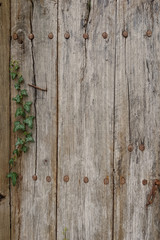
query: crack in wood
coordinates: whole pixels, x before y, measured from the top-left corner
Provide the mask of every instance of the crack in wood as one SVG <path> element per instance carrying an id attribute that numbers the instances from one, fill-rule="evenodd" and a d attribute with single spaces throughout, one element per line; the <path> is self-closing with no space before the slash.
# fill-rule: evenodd
<path id="1" fill-rule="evenodd" d="M 36 146 L 35 159 L 35 175 L 37 171 L 37 111 L 36 107 L 37 99 L 37 89 L 35 88 L 34 104 L 35 116 L 35 125 L 36 133 L 35 142 Z M 34 52 L 33 47 L 34 47 L 33 44 L 33 40 L 31 40 L 31 53 L 33 65 L 33 85 L 35 86 L 37 85 L 36 82 L 35 64 Z M 32 8 L 31 6 L 30 22 L 31 33 L 33 33 L 33 29 L 32 22 L 33 18 L 34 6 L 33 0 L 31 0 Z"/>

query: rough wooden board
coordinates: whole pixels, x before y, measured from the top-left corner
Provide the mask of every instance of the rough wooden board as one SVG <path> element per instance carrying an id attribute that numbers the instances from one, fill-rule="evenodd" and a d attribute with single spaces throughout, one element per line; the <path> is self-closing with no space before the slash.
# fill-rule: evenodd
<path id="1" fill-rule="evenodd" d="M 9 170 L 9 166 L 8 164 L 10 153 L 10 129 L 9 125 L 10 119 L 10 100 L 9 91 L 10 87 L 9 80 L 9 69 L 10 37 L 10 4 L 8 0 L 2 0 L 0 7 L 0 27 L 1 31 L 0 38 L 0 94 L 1 98 L 0 105 L 0 134 L 1 138 L 0 147 L 0 200 L 0 240 L 10 239 L 10 218 L 9 195 L 9 182 L 6 176 Z"/>
<path id="2" fill-rule="evenodd" d="M 33 103 L 32 109 L 33 113 L 36 117 L 34 131 L 34 139 L 37 141 L 33 144 L 30 144 L 30 150 L 21 160 L 17 165 L 17 170 L 23 177 L 23 179 L 16 188 L 12 188 L 12 240 L 21 239 L 56 239 L 55 235 L 56 221 L 56 139 L 57 125 L 56 121 L 57 103 L 57 86 L 56 71 L 57 45 L 56 41 L 57 37 L 57 6 L 55 1 L 48 0 L 42 1 L 17 1 L 12 1 L 12 34 L 16 31 L 23 42 L 21 45 L 19 40 L 12 40 L 12 55 L 14 59 L 18 59 L 21 65 L 21 70 L 25 80 L 25 85 L 29 92 L 29 99 L 32 99 Z M 42 88 L 47 88 L 47 92 L 43 92 L 27 86 L 28 82 Z M 12 127 L 13 125 L 15 108 L 15 104 L 12 104 Z M 32 31 L 35 37 L 32 41 L 27 38 Z M 33 174 L 37 174 L 38 179 L 35 183 L 32 179 Z M 48 34 L 53 31 L 54 38 L 49 40 Z M 51 182 L 46 181 L 47 176 L 51 176 Z M 15 141 L 14 136 L 12 136 L 12 146 Z M 16 92 L 12 90 L 12 97 Z"/>
<path id="3" fill-rule="evenodd" d="M 89 1 L 65 1 L 59 0 L 59 18 L 58 53 L 59 107 L 59 111 L 58 174 L 58 231 L 57 240 L 64 239 L 63 232 L 64 228 L 68 228 L 66 238 L 72 240 L 83 239 L 87 240 L 112 239 L 113 179 L 112 180 L 113 170 L 113 117 L 114 95 L 114 69 L 115 37 L 114 33 L 115 29 L 115 1 L 92 1 L 89 7 Z M 89 39 L 84 41 L 83 37 L 85 30 L 89 35 Z M 109 34 L 108 39 L 104 40 L 102 36 L 103 31 Z M 104 185 L 104 179 L 109 176 L 110 185 Z M 63 35 L 68 31 L 70 33 L 70 37 L 67 41 Z M 69 175 L 69 182 L 63 182 L 64 175 Z M 87 175 L 89 182 L 85 184 L 83 180 Z M 87 9 L 91 7 L 90 13 Z"/>
<path id="4" fill-rule="evenodd" d="M 160 87 L 159 83 L 160 51 L 159 25 L 160 23 L 160 5 L 159 1 L 149 1 L 145 0 L 141 1 L 129 0 L 131 1 L 117 1 L 117 26 L 116 49 L 116 70 L 115 121 L 115 185 L 115 195 L 114 216 L 115 220 L 114 229 L 114 240 L 127 239 L 146 240 L 156 240 L 160 238 L 160 233 L 159 229 L 160 223 L 160 198 L 158 192 L 154 204 L 146 209 L 146 202 L 147 194 L 151 191 L 153 178 L 159 178 L 159 153 L 160 139 L 159 135 L 160 121 Z M 127 149 L 129 142 L 133 144 L 134 150 L 130 154 Z M 122 38 L 122 32 L 125 28 L 128 32 L 128 39 Z M 126 180 L 126 184 L 120 186 L 119 180 L 122 175 Z M 146 36 L 146 32 L 149 28 L 154 32 L 150 38 Z M 144 152 L 139 151 L 139 145 L 144 142 L 145 148 Z M 142 185 L 142 179 L 147 179 L 149 183 L 146 187 Z"/>

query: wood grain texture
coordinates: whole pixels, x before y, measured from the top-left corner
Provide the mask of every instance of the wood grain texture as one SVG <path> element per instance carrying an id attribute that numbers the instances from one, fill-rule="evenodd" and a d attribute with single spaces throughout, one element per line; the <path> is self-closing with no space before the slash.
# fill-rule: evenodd
<path id="1" fill-rule="evenodd" d="M 142 1 L 119 1 L 117 3 L 117 15 L 116 50 L 116 67 L 115 104 L 115 163 L 115 182 L 114 229 L 114 240 L 126 239 L 147 240 L 156 240 L 160 238 L 160 204 L 159 206 L 160 197 L 158 193 L 152 206 L 146 207 L 146 202 L 147 194 L 151 191 L 154 178 L 159 178 L 160 164 L 159 156 L 160 136 L 159 132 L 160 126 L 160 88 L 159 81 L 160 73 L 159 69 L 160 65 L 160 40 L 159 36 L 160 12 L 160 5 L 159 1 L 142 0 Z M 133 144 L 134 150 L 130 154 L 127 149 L 129 144 Z M 122 37 L 122 32 L 125 28 L 128 32 L 128 38 Z M 127 180 L 125 185 L 120 184 L 120 178 L 123 176 Z M 139 150 L 139 144 L 145 144 L 145 149 L 143 152 Z M 152 32 L 152 36 L 147 38 L 146 33 L 149 28 Z M 142 179 L 148 179 L 148 185 L 142 186 Z"/>
<path id="2" fill-rule="evenodd" d="M 87 1 L 83 0 L 79 1 L 63 1 L 59 0 L 59 17 L 58 54 L 59 108 L 58 176 L 58 227 L 57 240 L 63 239 L 63 232 L 64 228 L 68 228 L 66 236 L 69 240 L 81 239 L 88 240 L 112 239 L 113 179 L 113 118 L 114 96 L 114 63 L 115 43 L 114 39 L 115 11 L 115 1 Z M 106 40 L 102 38 L 102 32 L 108 32 L 108 37 Z M 82 35 L 87 32 L 90 38 L 85 40 Z M 104 178 L 109 178 L 109 184 L 104 186 Z M 67 31 L 70 35 L 69 40 L 63 37 Z M 63 177 L 69 175 L 69 182 L 64 182 Z M 84 184 L 84 177 L 88 177 L 89 182 Z"/>
<path id="3" fill-rule="evenodd" d="M 0 145 L 0 198 L 0 240 L 10 239 L 10 218 L 9 195 L 9 182 L 6 176 L 8 174 L 9 168 L 8 164 L 10 153 L 10 125 L 9 127 L 10 119 L 10 100 L 9 91 L 10 87 L 9 80 L 9 66 L 10 44 L 10 4 L 8 0 L 2 0 L 0 6 L 0 27 L 1 31 L 0 38 L 0 94 L 1 98 L 0 105 L 0 134 L 1 138 Z"/>
<path id="4" fill-rule="evenodd" d="M 21 66 L 21 71 L 25 80 L 25 86 L 28 90 L 29 94 L 29 98 L 33 101 L 32 111 L 35 116 L 35 121 L 34 134 L 35 143 L 30 145 L 30 149 L 28 153 L 17 163 L 16 170 L 23 176 L 23 180 L 14 188 L 12 188 L 12 240 L 31 239 L 56 239 L 55 235 L 56 221 L 56 159 L 57 119 L 56 115 L 57 109 L 57 80 L 56 76 L 57 40 L 57 8 L 56 1 L 49 0 L 39 1 L 17 1 L 12 1 L 12 35 L 15 31 L 18 35 L 18 40 L 12 40 L 12 57 L 20 62 Z M 28 86 L 28 82 L 41 88 L 47 88 L 47 92 L 41 91 Z M 12 105 L 12 126 L 13 126 L 15 107 L 14 102 Z M 53 40 L 47 37 L 51 31 L 54 35 Z M 34 39 L 30 40 L 27 35 L 34 33 Z M 37 174 L 37 181 L 33 181 L 32 175 Z M 16 93 L 12 84 L 12 96 Z M 47 176 L 51 177 L 51 182 L 46 181 Z M 14 136 L 12 136 L 12 147 L 15 141 Z"/>

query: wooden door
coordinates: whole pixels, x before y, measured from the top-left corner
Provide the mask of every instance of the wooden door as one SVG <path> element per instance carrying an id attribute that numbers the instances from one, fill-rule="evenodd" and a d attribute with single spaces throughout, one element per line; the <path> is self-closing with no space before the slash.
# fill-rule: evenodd
<path id="1" fill-rule="evenodd" d="M 0 6 L 0 18 L 2 24 L 0 66 L 1 97 L 5 101 L 0 103 L 1 109 L 0 121 L 4 124 L 1 130 L 2 141 L 0 145 L 1 150 L 0 189 L 0 240 L 26 240 L 30 239 L 63 240 L 156 240 L 160 239 L 160 198 L 158 190 L 153 203 L 146 207 L 147 196 L 151 191 L 155 179 L 160 179 L 159 157 L 160 137 L 160 85 L 159 81 L 160 55 L 160 4 L 158 0 L 50 0 L 2 0 Z M 13 132 L 16 105 L 11 99 L 15 95 L 14 84 L 9 77 L 9 57 L 20 62 L 20 68 L 25 80 L 25 86 L 33 103 L 32 112 L 35 117 L 33 133 L 35 143 L 31 145 L 27 154 L 23 154 L 15 167 L 20 177 L 15 187 L 8 183 L 6 176 L 9 170 L 8 161 L 14 147 L 17 137 Z M 28 83 L 40 88 L 29 87 Z"/>

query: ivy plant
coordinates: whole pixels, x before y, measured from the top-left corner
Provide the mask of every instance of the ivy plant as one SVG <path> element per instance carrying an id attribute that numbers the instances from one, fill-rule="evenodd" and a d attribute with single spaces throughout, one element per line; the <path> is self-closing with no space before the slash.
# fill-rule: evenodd
<path id="1" fill-rule="evenodd" d="M 10 71 L 11 79 L 15 82 L 14 86 L 17 91 L 17 95 L 13 98 L 11 99 L 16 102 L 17 108 L 15 114 L 15 119 L 13 132 L 16 133 L 17 139 L 15 144 L 15 148 L 13 151 L 11 159 L 9 160 L 10 170 L 9 174 L 6 176 L 11 179 L 13 186 L 15 186 L 18 178 L 18 173 L 14 171 L 13 170 L 18 159 L 19 158 L 21 157 L 22 153 L 26 153 L 28 151 L 29 147 L 29 143 L 34 142 L 34 139 L 33 139 L 31 130 L 33 127 L 34 116 L 30 115 L 32 103 L 31 101 L 25 101 L 28 96 L 27 90 L 23 88 L 22 87 L 24 82 L 24 78 L 23 77 L 20 73 L 19 71 L 20 67 L 18 62 L 13 60 L 11 60 L 10 67 Z"/>

